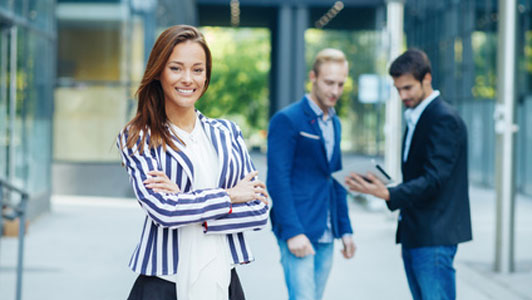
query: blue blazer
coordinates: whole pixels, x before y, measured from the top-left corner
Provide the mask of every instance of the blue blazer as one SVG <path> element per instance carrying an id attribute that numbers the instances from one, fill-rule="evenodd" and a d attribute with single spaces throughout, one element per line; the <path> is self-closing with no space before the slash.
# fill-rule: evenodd
<path id="1" fill-rule="evenodd" d="M 207 189 L 196 189 L 192 186 L 194 175 L 194 167 L 183 151 L 175 152 L 168 144 L 165 151 L 162 146 L 152 149 L 148 147 L 150 132 L 141 132 L 141 136 L 147 134 L 146 142 L 142 145 L 140 137 L 135 147 L 131 150 L 125 146 L 129 128 L 124 129 L 118 136 L 117 142 L 135 194 L 146 215 L 139 243 L 135 249 L 129 263 L 130 268 L 135 272 L 146 275 L 163 275 L 176 274 L 179 260 L 178 246 L 180 227 L 203 222 L 205 234 L 225 234 L 227 238 L 227 246 L 230 251 L 234 264 L 245 263 L 254 260 L 243 233 L 244 231 L 261 229 L 267 224 L 268 214 L 268 207 L 260 201 L 232 204 L 225 189 L 233 187 L 247 174 L 256 170 L 248 153 L 240 130 L 236 124 L 225 120 L 211 119 L 199 114 L 199 118 L 218 155 L 220 169 L 218 186 Z M 147 177 L 146 173 L 151 170 L 161 170 L 180 187 L 181 193 L 159 193 L 145 187 L 143 182 Z M 184 145 L 180 143 L 170 130 L 176 146 L 182 151 Z M 138 150 L 141 146 L 145 150 L 141 155 Z"/>
<path id="2" fill-rule="evenodd" d="M 312 242 L 316 242 L 322 235 L 326 228 L 328 211 L 330 211 L 332 230 L 333 236 L 337 238 L 346 233 L 352 233 L 348 212 L 345 189 L 331 177 L 331 173 L 342 168 L 340 147 L 341 133 L 341 126 L 337 116 L 333 117 L 335 141 L 333 154 L 330 163 L 327 159 L 324 140 L 318 123 L 317 116 L 311 108 L 306 97 L 276 113 L 271 119 L 268 134 L 268 145 L 267 162 L 268 168 L 267 185 L 273 204 L 270 214 L 273 230 L 278 239 L 286 240 L 299 234 L 305 234 Z"/>
<path id="3" fill-rule="evenodd" d="M 387 203 L 390 210 L 400 209 L 401 213 L 396 234 L 396 242 L 408 248 L 431 246 L 453 245 L 471 240 L 472 236 L 468 183 L 467 132 L 465 124 L 456 111 L 439 97 L 426 107 L 417 124 L 414 131 L 407 159 L 402 165 L 403 183 L 390 189 L 390 199 Z"/>

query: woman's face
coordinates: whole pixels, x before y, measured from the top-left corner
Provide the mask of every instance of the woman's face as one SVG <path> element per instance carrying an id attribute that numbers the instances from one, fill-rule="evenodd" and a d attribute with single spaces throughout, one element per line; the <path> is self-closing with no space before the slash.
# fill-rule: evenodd
<path id="1" fill-rule="evenodd" d="M 200 97 L 204 89 L 206 81 L 206 56 L 202 47 L 196 42 L 187 41 L 177 44 L 174 48 L 160 76 L 160 81 L 164 92 L 166 113 L 171 113 L 174 111 L 181 111 L 184 109 L 194 108 L 194 104 Z"/>

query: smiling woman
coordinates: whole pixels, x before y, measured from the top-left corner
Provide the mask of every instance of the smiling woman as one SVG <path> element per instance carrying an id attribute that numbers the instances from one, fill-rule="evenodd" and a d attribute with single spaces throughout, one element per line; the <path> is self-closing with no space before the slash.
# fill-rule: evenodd
<path id="1" fill-rule="evenodd" d="M 258 179 L 239 128 L 235 123 L 225 120 L 207 118 L 196 109 L 195 105 L 209 87 L 212 64 L 211 53 L 202 34 L 192 26 L 179 25 L 168 28 L 160 35 L 151 52 L 141 84 L 137 92 L 139 101 L 136 115 L 119 134 L 117 142 L 135 194 L 146 215 L 140 241 L 130 261 L 131 269 L 140 274 L 133 286 L 128 299 L 232 299 L 245 299 L 234 266 L 254 260 L 244 237 L 244 231 L 261 229 L 267 224 L 268 212 L 265 185 Z"/>
<path id="2" fill-rule="evenodd" d="M 206 76 L 205 72 L 206 66 L 205 67 L 206 56 L 204 51 L 198 43 L 187 41 L 175 46 L 161 75 L 160 80 L 161 85 L 164 92 L 165 102 L 165 109 L 168 117 L 173 124 L 188 131 L 193 129 L 189 127 L 195 123 L 190 121 L 190 118 L 195 119 L 195 113 L 193 109 L 194 105 L 205 90 Z M 182 113 L 187 114 L 188 111 L 188 118 L 182 118 Z"/>

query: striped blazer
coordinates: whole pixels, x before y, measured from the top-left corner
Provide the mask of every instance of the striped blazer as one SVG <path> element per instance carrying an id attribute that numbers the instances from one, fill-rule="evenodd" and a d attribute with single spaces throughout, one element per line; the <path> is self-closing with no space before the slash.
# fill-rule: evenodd
<path id="1" fill-rule="evenodd" d="M 220 169 L 218 186 L 207 189 L 196 189 L 192 186 L 194 175 L 194 167 L 183 151 L 184 146 L 170 130 L 174 143 L 180 151 L 175 151 L 168 144 L 165 151 L 162 146 L 149 150 L 149 131 L 140 133 L 148 135 L 143 145 L 140 138 L 132 149 L 125 147 L 128 134 L 128 127 L 121 131 L 117 139 L 117 145 L 120 150 L 123 163 L 126 168 L 135 194 L 146 215 L 139 243 L 135 249 L 128 265 L 135 272 L 151 276 L 176 274 L 179 260 L 178 248 L 180 227 L 203 222 L 205 234 L 226 234 L 233 264 L 250 263 L 254 258 L 244 237 L 244 231 L 261 229 L 267 224 L 268 208 L 265 204 L 257 200 L 245 203 L 231 204 L 230 199 L 225 189 L 233 187 L 247 174 L 255 169 L 245 145 L 241 131 L 235 123 L 225 120 L 207 118 L 198 112 L 200 122 L 215 148 L 219 161 Z M 147 178 L 146 173 L 151 170 L 162 170 L 174 182 L 179 186 L 181 193 L 158 193 L 146 188 L 142 182 Z M 144 150 L 142 154 L 138 151 L 141 146 Z"/>

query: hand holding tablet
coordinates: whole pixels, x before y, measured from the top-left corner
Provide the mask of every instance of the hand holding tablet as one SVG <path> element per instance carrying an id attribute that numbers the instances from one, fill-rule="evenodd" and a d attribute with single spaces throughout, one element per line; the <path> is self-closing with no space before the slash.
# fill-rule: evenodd
<path id="1" fill-rule="evenodd" d="M 371 182 L 367 177 L 368 173 L 372 174 L 384 184 L 388 184 L 392 183 L 392 179 L 384 169 L 373 159 L 369 159 L 371 160 L 358 161 L 354 163 L 344 166 L 342 170 L 332 173 L 332 176 L 347 189 L 349 190 L 349 188 L 345 186 L 344 182 L 346 177 L 350 176 L 351 172 L 355 173 L 363 177 L 366 181 Z"/>

